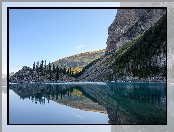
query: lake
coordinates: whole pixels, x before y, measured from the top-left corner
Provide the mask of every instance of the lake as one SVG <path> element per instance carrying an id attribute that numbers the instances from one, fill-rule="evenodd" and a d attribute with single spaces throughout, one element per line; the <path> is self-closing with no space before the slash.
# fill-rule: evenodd
<path id="1" fill-rule="evenodd" d="M 9 84 L 9 124 L 167 124 L 166 105 L 166 83 L 100 83 L 82 83 L 31 83 L 13 84 Z"/>

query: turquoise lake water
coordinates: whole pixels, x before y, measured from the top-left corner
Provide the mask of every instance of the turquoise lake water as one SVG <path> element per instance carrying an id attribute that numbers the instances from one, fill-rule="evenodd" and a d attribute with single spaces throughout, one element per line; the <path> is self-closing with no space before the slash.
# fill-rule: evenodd
<path id="1" fill-rule="evenodd" d="M 166 105 L 166 83 L 90 83 L 86 83 L 58 83 L 60 84 L 52 83 L 36 83 L 14 84 L 9 84 L 9 124 L 167 124 Z"/>

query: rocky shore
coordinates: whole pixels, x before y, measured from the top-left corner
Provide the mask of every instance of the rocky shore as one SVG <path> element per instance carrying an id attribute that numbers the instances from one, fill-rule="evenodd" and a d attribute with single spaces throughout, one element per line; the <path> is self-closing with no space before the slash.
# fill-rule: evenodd
<path id="1" fill-rule="evenodd" d="M 154 77 L 148 78 L 142 79 L 144 78 L 139 79 L 138 77 L 126 78 L 128 77 L 124 77 L 116 80 L 110 81 L 113 82 L 157 82 L 166 83 L 166 79 L 162 77 Z"/>
<path id="2" fill-rule="evenodd" d="M 64 75 L 66 74 L 60 73 L 58 75 L 58 79 L 56 78 L 56 74 L 54 73 L 53 72 L 51 76 L 50 77 L 50 73 L 46 73 L 45 71 L 45 73 L 37 72 L 31 68 L 26 66 L 25 65 L 22 69 L 17 72 L 12 76 L 9 76 L 9 82 L 12 83 L 18 83 L 33 82 L 76 82 L 76 78 L 72 77 L 68 74 Z"/>
<path id="3" fill-rule="evenodd" d="M 95 74 L 88 75 L 90 76 L 88 77 L 84 76 L 84 77 L 85 78 L 81 77 L 77 79 L 75 77 L 71 77 L 71 76 L 67 74 L 59 73 L 59 79 L 56 79 L 56 75 L 54 73 L 51 78 L 50 80 L 50 74 L 47 73 L 43 74 L 39 72 L 38 74 L 36 71 L 29 67 L 24 66 L 24 67 L 13 75 L 11 76 L 9 76 L 9 82 L 12 83 L 25 83 L 32 82 L 30 83 L 37 82 L 45 82 L 49 83 L 54 82 L 161 82 L 165 83 L 166 82 L 166 78 L 159 75 L 146 78 L 133 77 L 132 75 L 126 75 L 119 78 L 116 78 L 112 77 L 112 79 L 108 79 L 102 75 L 101 78 L 96 78 L 95 79 Z M 2 84 L 6 84 L 6 78 L 3 78 L 2 82 L 4 83 Z M 97 73 L 99 74 L 104 75 L 104 73 L 102 72 Z M 97 77 L 98 75 L 96 73 L 96 75 Z M 103 71 L 105 71 L 104 69 Z"/>

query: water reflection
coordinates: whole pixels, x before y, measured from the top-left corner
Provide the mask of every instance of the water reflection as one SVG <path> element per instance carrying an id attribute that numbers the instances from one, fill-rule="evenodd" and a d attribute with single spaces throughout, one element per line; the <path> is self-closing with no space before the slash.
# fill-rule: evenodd
<path id="1" fill-rule="evenodd" d="M 107 85 L 91 84 L 42 84 L 36 83 L 38 84 L 10 84 L 10 89 L 14 91 L 15 93 L 19 95 L 22 100 L 29 99 L 34 103 L 44 105 L 45 105 L 46 100 L 49 104 L 50 99 L 60 104 L 68 106 L 82 110 L 105 113 L 108 114 L 109 124 L 166 124 L 166 84 L 161 84 L 151 83 L 153 84 L 145 83 L 107 83 Z"/>

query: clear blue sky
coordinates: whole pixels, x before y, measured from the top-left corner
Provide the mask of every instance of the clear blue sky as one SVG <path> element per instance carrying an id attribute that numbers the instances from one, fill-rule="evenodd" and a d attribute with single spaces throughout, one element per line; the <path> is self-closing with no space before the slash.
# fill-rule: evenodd
<path id="1" fill-rule="evenodd" d="M 47 63 L 56 61 L 56 60 L 76 54 L 91 51 L 98 50 L 106 48 L 106 43 L 108 35 L 108 28 L 113 21 L 116 15 L 116 9 L 11 9 L 9 13 L 9 72 L 16 72 L 22 68 L 22 66 L 27 66 L 32 67 L 34 62 L 45 60 L 47 61 Z"/>

